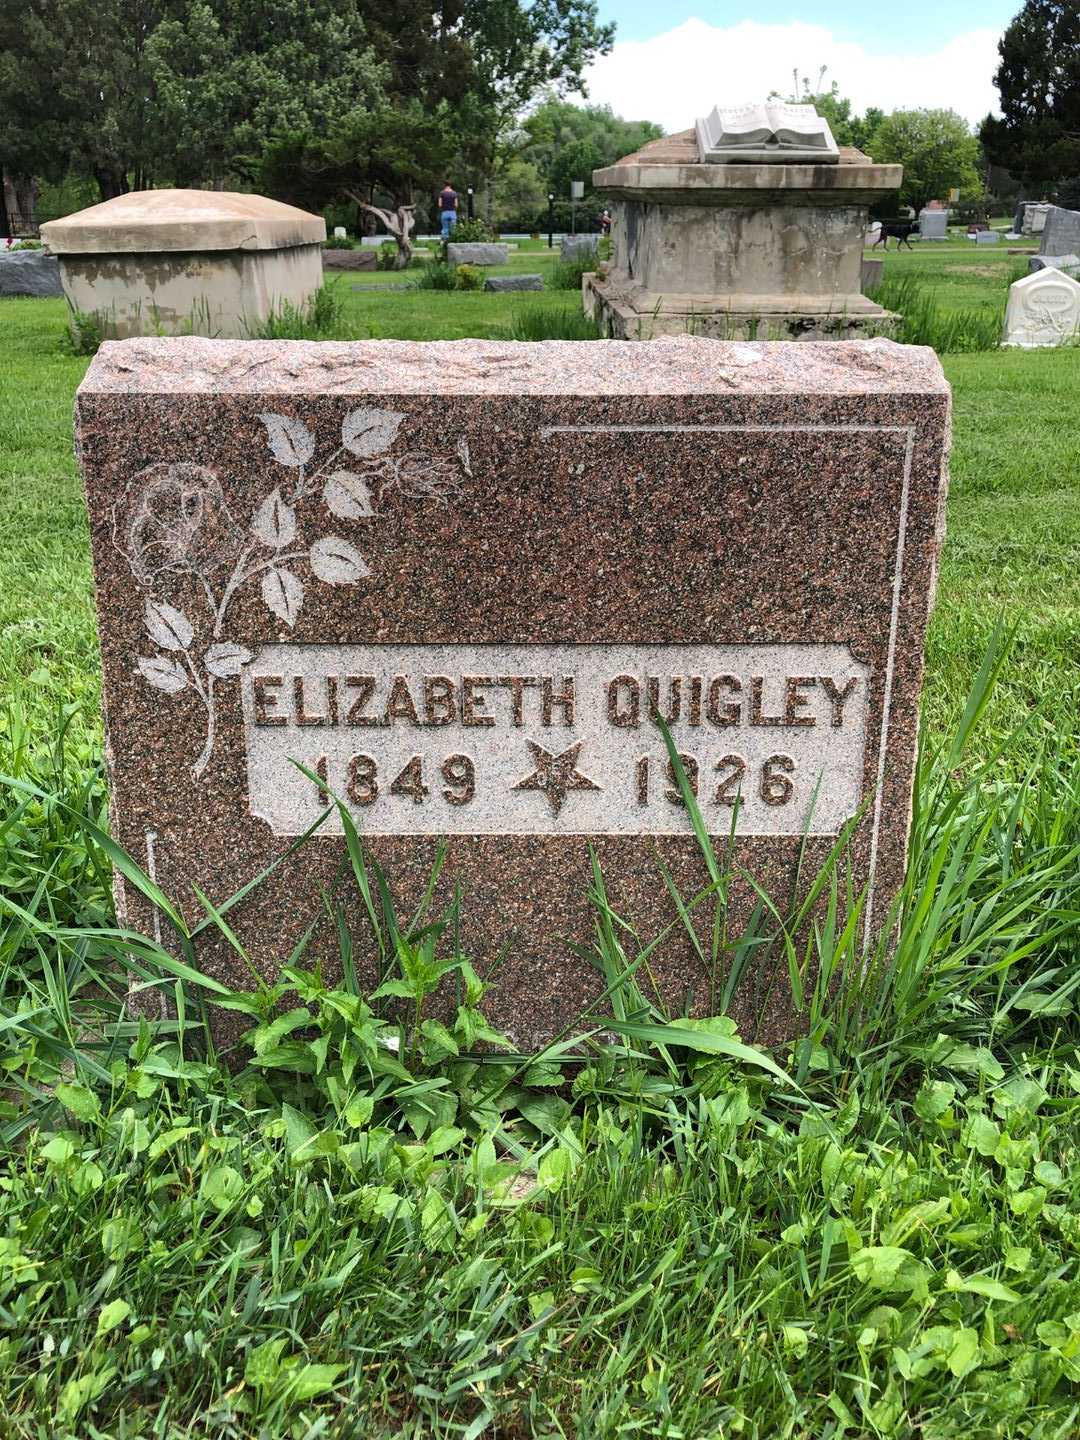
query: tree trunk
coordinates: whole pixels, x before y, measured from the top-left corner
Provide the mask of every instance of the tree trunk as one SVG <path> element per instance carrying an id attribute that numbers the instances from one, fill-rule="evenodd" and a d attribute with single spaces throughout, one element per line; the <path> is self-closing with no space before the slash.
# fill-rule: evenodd
<path id="1" fill-rule="evenodd" d="M 11 226 L 7 203 L 7 178 L 2 166 L 0 166 L 0 239 L 5 239 L 11 236 L 13 232 Z"/>
<path id="2" fill-rule="evenodd" d="M 414 225 L 414 206 L 410 204 L 400 204 L 392 211 L 377 207 L 364 201 L 353 191 L 347 189 L 344 193 L 363 211 L 371 214 L 380 220 L 395 241 L 398 251 L 393 269 L 402 270 L 407 268 L 412 258 L 413 246 L 411 236 Z"/>
<path id="3" fill-rule="evenodd" d="M 99 189 L 103 201 L 128 193 L 128 184 L 125 172 L 117 167 L 94 167 L 94 177 Z"/>

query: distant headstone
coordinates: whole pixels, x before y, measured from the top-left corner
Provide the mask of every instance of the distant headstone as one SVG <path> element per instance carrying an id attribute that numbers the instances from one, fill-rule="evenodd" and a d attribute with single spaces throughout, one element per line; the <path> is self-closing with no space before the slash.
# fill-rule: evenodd
<path id="1" fill-rule="evenodd" d="M 1057 206 L 1050 206 L 1047 211 L 1047 215 L 1040 242 L 1039 253 L 1045 255 L 1059 255 L 1080 251 L 1080 212 Z"/>
<path id="2" fill-rule="evenodd" d="M 1072 253 L 1063 255 L 1034 255 L 1029 257 L 1029 271 L 1033 272 L 1045 269 L 1055 269 L 1068 273 L 1080 268 L 1080 254 Z"/>
<path id="3" fill-rule="evenodd" d="M 946 209 L 926 207 L 919 214 L 919 234 L 922 239 L 939 240 L 947 239 L 949 213 Z"/>
<path id="4" fill-rule="evenodd" d="M 0 297 L 21 297 L 54 298 L 63 296 L 59 264 L 56 257 L 39 250 L 9 250 L 0 252 Z"/>
<path id="5" fill-rule="evenodd" d="M 1022 232 L 1024 217 L 1024 205 L 1022 202 L 1018 204 L 1014 214 L 1014 218 L 1011 231 L 1018 235 Z"/>
<path id="6" fill-rule="evenodd" d="M 334 238 L 347 238 L 347 229 L 343 226 L 335 226 L 333 232 Z"/>
<path id="7" fill-rule="evenodd" d="M 322 257 L 323 269 L 357 271 L 374 271 L 377 267 L 377 253 L 370 249 L 357 248 L 359 249 L 324 249 Z"/>
<path id="8" fill-rule="evenodd" d="M 106 338 L 159 333 L 244 337 L 284 306 L 303 307 L 322 284 L 323 218 L 260 195 L 200 190 L 164 189 L 128 193 L 42 226 L 41 237 L 59 258 L 63 289 L 74 311 L 92 315 Z"/>
<path id="9" fill-rule="evenodd" d="M 560 248 L 560 259 L 565 262 L 596 254 L 598 246 L 599 236 L 595 234 L 567 235 L 562 238 Z"/>
<path id="10" fill-rule="evenodd" d="M 978 245 L 997 245 L 1000 241 L 1000 236 L 999 232 L 989 229 L 985 229 L 977 232 L 975 238 Z"/>
<path id="11" fill-rule="evenodd" d="M 1074 338 L 1080 331 L 1080 282 L 1056 269 L 1043 269 L 1023 277 L 1010 286 L 1002 344 L 1030 348 L 1060 345 Z"/>
<path id="12" fill-rule="evenodd" d="M 506 245 L 498 243 L 463 242 L 447 244 L 447 263 L 452 266 L 467 264 L 479 266 L 493 266 L 505 264 L 507 260 L 508 250 Z"/>
<path id="13" fill-rule="evenodd" d="M 916 750 L 924 636 L 938 562 L 949 423 L 949 391 L 933 351 L 884 341 L 752 345 L 683 337 L 646 343 L 128 341 L 99 350 L 77 395 L 77 443 L 89 510 L 104 679 L 113 833 L 193 921 L 203 915 L 194 886 L 217 905 L 276 859 L 281 865 L 227 917 L 257 967 L 274 975 L 307 927 L 341 899 L 361 984 L 373 984 L 378 953 L 355 892 L 342 889 L 343 823 L 336 810 L 296 852 L 285 853 L 324 811 L 323 776 L 386 875 L 399 915 L 412 916 L 445 843 L 431 915 L 442 914 L 460 887 L 460 944 L 483 974 L 498 957 L 490 1017 L 524 1049 L 547 1040 L 597 996 L 603 982 L 578 952 L 593 936 L 591 846 L 613 910 L 631 920 L 665 1002 L 709 1013 L 711 904 L 693 910 L 703 950 L 689 943 L 665 881 L 690 897 L 710 881 L 653 715 L 664 716 L 731 879 L 724 924 L 736 936 L 758 903 L 751 877 L 788 910 L 853 821 L 839 892 L 860 895 L 859 940 L 879 932 L 903 878 Z M 734 1017 L 762 1038 L 792 1032 L 785 953 L 754 955 L 750 990 L 736 992 Z M 212 927 L 196 944 L 197 963 L 220 979 L 250 987 L 252 977 Z M 155 919 L 141 892 L 117 877 L 121 923 L 154 934 Z M 332 972 L 335 924 L 317 923 L 302 963 Z"/>
<path id="14" fill-rule="evenodd" d="M 1020 228 L 1023 235 L 1041 234 L 1045 226 L 1048 211 L 1052 208 L 1049 204 L 1035 202 L 1025 202 L 1023 206 L 1023 218 Z"/>
<path id="15" fill-rule="evenodd" d="M 492 276 L 485 279 L 484 290 L 491 292 L 541 291 L 544 287 L 543 276 L 539 274 L 520 274 L 518 275 Z"/>

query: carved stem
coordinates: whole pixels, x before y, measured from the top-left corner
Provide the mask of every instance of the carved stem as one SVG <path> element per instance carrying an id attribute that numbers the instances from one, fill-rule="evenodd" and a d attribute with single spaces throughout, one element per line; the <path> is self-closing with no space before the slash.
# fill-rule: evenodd
<path id="1" fill-rule="evenodd" d="M 207 712 L 207 726 L 205 739 L 202 751 L 192 768 L 192 773 L 195 778 L 199 777 L 206 766 L 214 749 L 216 721 L 216 704 L 214 694 L 214 676 L 210 673 L 207 678 L 207 691 L 204 701 Z"/>

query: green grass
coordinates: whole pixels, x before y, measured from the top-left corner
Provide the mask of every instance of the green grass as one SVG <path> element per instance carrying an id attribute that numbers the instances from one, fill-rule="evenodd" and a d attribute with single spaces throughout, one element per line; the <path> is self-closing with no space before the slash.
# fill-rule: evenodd
<path id="1" fill-rule="evenodd" d="M 0 1435 L 249 1440 L 309 1437 L 730 1437 L 1071 1440 L 1080 1430 L 1080 1025 L 1080 781 L 1077 656 L 1080 633 L 1080 350 L 946 355 L 955 404 L 949 527 L 927 656 L 924 738 L 908 877 L 895 950 L 838 997 L 829 981 L 863 972 L 854 929 L 840 920 L 841 864 L 826 884 L 826 909 L 809 954 L 790 946 L 791 971 L 803 980 L 804 1038 L 770 1056 L 741 1048 L 726 1021 L 675 1029 L 651 1001 L 636 937 L 610 914 L 597 876 L 595 961 L 613 995 L 620 1039 L 579 1059 L 474 1058 L 483 996 L 452 942 L 452 915 L 389 941 L 389 915 L 375 903 L 391 982 L 419 1008 L 446 963 L 467 1002 L 451 1031 L 393 1020 L 382 997 L 331 991 L 296 968 L 282 991 L 232 998 L 254 1025 L 255 1061 L 236 1075 L 216 1062 L 200 1020 L 208 983 L 182 978 L 174 959 L 110 934 L 100 743 L 97 664 L 86 527 L 71 451 L 70 400 L 88 361 L 65 353 L 59 302 L 0 302 L 6 376 L 0 397 L 0 771 L 17 778 L 0 809 L 0 1350 Z M 561 332 L 572 295 L 355 292 L 346 277 L 343 332 L 416 338 Z M 913 273 L 948 306 L 995 304 L 1013 259 L 941 251 L 887 257 L 887 273 Z M 123 964 L 169 993 L 175 1018 L 154 1028 L 126 1016 Z M 994 684 L 979 670 L 999 616 L 1017 632 Z"/>

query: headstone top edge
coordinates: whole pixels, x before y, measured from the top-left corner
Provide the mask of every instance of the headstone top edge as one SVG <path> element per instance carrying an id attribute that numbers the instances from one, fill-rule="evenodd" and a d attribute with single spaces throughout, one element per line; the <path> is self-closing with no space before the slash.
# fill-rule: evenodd
<path id="1" fill-rule="evenodd" d="M 114 395 L 240 395 L 559 396 L 616 397 L 681 395 L 828 396 L 879 394 L 949 395 L 949 388 L 938 357 L 930 347 L 900 345 L 885 338 L 836 342 L 740 342 L 681 336 L 634 343 L 614 341 L 551 341 L 531 342 L 468 340 L 422 342 L 385 340 L 348 342 L 210 340 L 200 337 L 146 338 L 107 342 L 100 347 L 77 392 L 79 398 Z"/>

